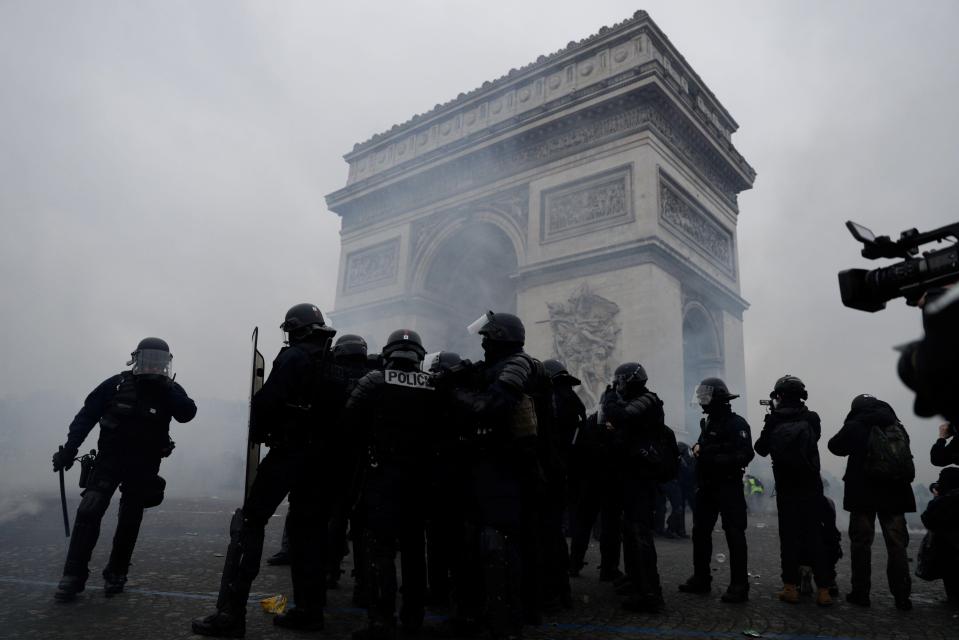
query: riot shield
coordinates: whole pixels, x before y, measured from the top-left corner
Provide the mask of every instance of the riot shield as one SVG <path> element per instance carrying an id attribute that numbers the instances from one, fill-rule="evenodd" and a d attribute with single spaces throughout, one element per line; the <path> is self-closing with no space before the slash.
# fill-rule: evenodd
<path id="1" fill-rule="evenodd" d="M 250 391 L 250 408 L 248 426 L 246 456 L 244 502 L 248 496 L 255 478 L 260 459 L 260 445 L 254 436 L 253 430 L 252 397 L 263 387 L 265 372 L 265 360 L 258 348 L 258 327 L 255 327 L 252 336 L 252 348 L 253 346 Z"/>

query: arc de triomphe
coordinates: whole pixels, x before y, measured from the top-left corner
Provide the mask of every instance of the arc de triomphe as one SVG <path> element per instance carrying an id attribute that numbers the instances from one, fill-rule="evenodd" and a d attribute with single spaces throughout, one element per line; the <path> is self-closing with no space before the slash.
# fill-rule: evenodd
<path id="1" fill-rule="evenodd" d="M 730 142 L 738 125 L 648 15 L 640 10 L 633 17 L 530 64 L 357 145 L 345 157 L 350 166 L 347 186 L 327 196 L 328 208 L 342 217 L 341 253 L 334 323 L 343 331 L 362 334 L 378 347 L 393 328 L 410 327 L 420 331 L 429 350 L 450 349 L 475 358 L 479 341 L 465 333 L 465 326 L 488 309 L 516 312 L 528 326 L 527 351 L 541 358 L 560 357 L 583 382 L 582 396 L 593 403 L 619 362 L 638 359 L 650 372 L 650 386 L 666 401 L 667 421 L 678 430 L 695 429 L 700 413 L 689 408 L 692 387 L 705 375 L 722 375 L 736 392 L 745 390 L 742 317 L 747 305 L 740 295 L 736 233 L 738 193 L 751 187 L 756 173 Z"/>

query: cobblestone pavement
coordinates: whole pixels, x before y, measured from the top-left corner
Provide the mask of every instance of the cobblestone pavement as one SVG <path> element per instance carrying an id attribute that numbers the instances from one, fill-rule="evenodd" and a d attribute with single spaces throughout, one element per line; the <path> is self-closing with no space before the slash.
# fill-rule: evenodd
<path id="1" fill-rule="evenodd" d="M 0 524 L 0 638 L 66 638 L 108 640 L 150 640 L 191 638 L 189 620 L 212 611 L 227 539 L 228 523 L 235 503 L 227 499 L 173 499 L 146 513 L 126 593 L 110 599 L 104 598 L 98 574 L 108 556 L 116 514 L 114 504 L 105 518 L 101 540 L 92 560 L 89 587 L 74 603 L 58 604 L 51 598 L 66 554 L 59 506 L 54 499 L 42 502 L 38 513 Z M 774 516 L 751 518 L 749 534 L 752 591 L 747 605 L 720 604 L 718 588 L 709 596 L 679 594 L 675 587 L 691 573 L 691 543 L 685 540 L 656 540 L 668 610 L 656 616 L 623 612 L 610 584 L 598 582 L 596 548 L 590 549 L 590 564 L 574 582 L 575 610 L 548 618 L 545 625 L 527 630 L 527 638 L 741 638 L 754 631 L 767 638 L 959 638 L 959 613 L 941 604 L 942 584 L 914 580 L 914 611 L 898 612 L 886 590 L 881 535 L 875 549 L 872 609 L 863 609 L 841 602 L 826 610 L 807 600 L 797 605 L 782 604 L 774 597 L 778 586 L 778 542 Z M 330 592 L 326 631 L 316 637 L 345 638 L 364 623 L 364 612 L 349 607 L 349 578 L 341 589 Z M 249 609 L 247 638 L 294 638 L 302 635 L 272 627 L 270 615 L 261 612 L 254 602 Z M 254 588 L 256 597 L 290 592 L 288 569 L 264 566 Z M 276 550 L 283 519 L 277 516 L 267 533 L 266 555 Z M 715 585 L 725 588 L 727 564 L 717 564 Z M 840 562 L 840 589 L 848 589 L 848 560 Z M 714 534 L 715 554 L 727 553 L 721 530 Z M 909 551 L 915 555 L 920 537 L 914 534 Z M 432 612 L 428 623 L 438 621 L 444 612 Z"/>

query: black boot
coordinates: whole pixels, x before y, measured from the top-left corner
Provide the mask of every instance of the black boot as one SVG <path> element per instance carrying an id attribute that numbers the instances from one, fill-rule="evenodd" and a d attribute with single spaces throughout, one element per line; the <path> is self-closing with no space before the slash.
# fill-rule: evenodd
<path id="1" fill-rule="evenodd" d="M 739 603 L 746 602 L 748 599 L 749 583 L 745 584 L 730 584 L 727 588 L 726 592 L 721 596 L 721 601 L 727 603 Z"/>
<path id="2" fill-rule="evenodd" d="M 707 594 L 711 592 L 711 577 L 702 577 L 697 575 L 693 575 L 684 583 L 678 586 L 679 591 L 684 593 Z"/>
<path id="3" fill-rule="evenodd" d="M 202 618 L 192 620 L 192 631 L 196 634 L 213 637 L 243 638 L 245 634 L 245 611 L 241 612 L 224 609 Z"/>
<path id="4" fill-rule="evenodd" d="M 69 575 L 63 575 L 58 585 L 57 590 L 54 595 L 55 600 L 62 602 L 68 602 L 74 600 L 77 594 L 84 591 L 86 579 L 85 577 Z"/>
<path id="5" fill-rule="evenodd" d="M 115 573 L 107 569 L 103 571 L 104 585 L 104 593 L 107 598 L 123 592 L 125 584 L 128 576 Z"/>
<path id="6" fill-rule="evenodd" d="M 289 552 L 285 550 L 281 550 L 267 559 L 267 564 L 273 566 L 281 566 L 290 564 Z"/>
<path id="7" fill-rule="evenodd" d="M 293 607 L 283 614 L 277 615 L 273 620 L 273 624 L 280 627 L 302 631 L 319 631 L 324 629 L 324 615 L 322 609 L 305 609 L 301 607 Z"/>

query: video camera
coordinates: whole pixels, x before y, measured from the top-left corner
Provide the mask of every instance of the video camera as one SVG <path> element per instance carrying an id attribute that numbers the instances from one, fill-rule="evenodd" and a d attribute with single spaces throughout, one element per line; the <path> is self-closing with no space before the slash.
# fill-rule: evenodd
<path id="1" fill-rule="evenodd" d="M 871 260 L 882 258 L 905 258 L 902 262 L 872 270 L 858 269 L 848 269 L 839 272 L 838 277 L 842 302 L 847 307 L 864 311 L 875 312 L 884 309 L 887 302 L 898 297 L 904 297 L 908 305 L 916 306 L 924 294 L 937 287 L 959 280 L 959 223 L 954 223 L 929 232 L 920 233 L 914 228 L 902 232 L 899 239 L 894 241 L 887 236 L 875 236 L 871 230 L 852 221 L 847 221 L 846 226 L 855 239 L 863 244 L 862 256 Z M 949 238 L 953 239 L 952 244 L 945 248 L 925 252 L 919 257 L 919 247 L 930 242 L 941 242 Z"/>

